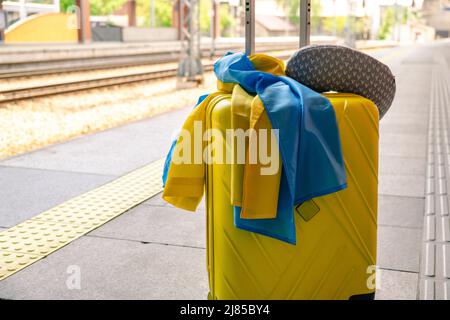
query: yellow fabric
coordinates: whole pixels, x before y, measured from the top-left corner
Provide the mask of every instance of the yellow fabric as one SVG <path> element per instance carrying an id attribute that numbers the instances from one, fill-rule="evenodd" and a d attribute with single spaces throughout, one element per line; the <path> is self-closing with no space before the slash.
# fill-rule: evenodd
<path id="1" fill-rule="evenodd" d="M 249 57 L 249 58 L 256 70 L 259 70 L 265 72 L 270 73 L 277 76 L 285 76 L 285 65 L 283 61 L 273 57 L 263 54 L 255 54 Z"/>
<path id="2" fill-rule="evenodd" d="M 249 128 L 249 124 L 251 105 L 254 97 L 250 95 L 240 86 L 236 85 L 233 91 L 231 101 L 231 126 L 235 133 L 239 130 L 245 131 Z M 240 142 L 236 134 L 233 136 L 232 154 L 233 156 L 233 164 L 231 167 L 231 204 L 235 206 L 242 206 L 243 184 L 244 169 L 247 155 L 246 150 L 238 150 L 236 145 Z M 244 144 L 248 147 L 248 137 L 246 134 Z"/>
<path id="3" fill-rule="evenodd" d="M 283 61 L 273 57 L 263 54 L 255 54 L 249 57 L 249 58 L 256 70 L 264 71 L 265 72 L 270 73 L 277 76 L 285 76 L 285 65 Z M 231 83 L 225 83 L 217 79 L 217 87 L 218 91 L 229 93 L 233 92 L 234 86 L 237 84 Z"/>
<path id="4" fill-rule="evenodd" d="M 277 209 L 279 187 L 281 178 L 281 157 L 279 156 L 279 165 L 276 175 L 261 175 L 261 168 L 266 167 L 258 161 L 256 164 L 250 164 L 248 160 L 248 149 L 247 147 L 246 161 L 245 165 L 236 164 L 232 165 L 231 192 L 231 197 L 232 205 L 241 207 L 241 218 L 248 219 L 268 219 L 276 217 Z M 240 128 L 245 130 L 249 128 L 255 129 L 257 138 L 262 136 L 258 133 L 260 129 L 266 129 L 268 133 L 267 140 L 268 152 L 271 152 L 270 146 L 273 137 L 269 134 L 272 127 L 260 97 L 253 97 L 238 85 L 234 87 L 231 103 L 232 113 L 232 128 L 236 129 Z M 285 66 L 283 61 L 264 54 L 255 54 L 250 57 L 250 60 L 256 69 L 279 76 L 285 76 Z M 247 146 L 252 145 L 256 145 L 255 136 L 251 135 L 246 140 Z"/>
<path id="5" fill-rule="evenodd" d="M 247 131 L 249 128 L 255 130 L 256 138 L 254 134 L 245 135 L 245 142 L 246 150 L 245 154 L 240 154 L 238 149 L 239 143 L 237 135 L 233 135 L 233 153 L 234 163 L 231 167 L 231 205 L 242 207 L 241 214 L 241 218 L 248 219 L 267 219 L 276 217 L 278 198 L 278 194 L 281 176 L 281 157 L 278 158 L 279 167 L 276 174 L 272 175 L 261 175 L 261 169 L 266 166 L 262 164 L 258 159 L 257 163 L 252 164 L 249 160 L 249 149 L 258 146 L 259 140 L 263 137 L 260 133 L 261 128 L 267 130 L 267 139 L 268 155 L 272 153 L 271 146 L 272 138 L 276 139 L 270 135 L 271 124 L 264 107 L 263 103 L 259 97 L 254 97 L 250 95 L 237 84 L 233 91 L 231 101 L 231 125 L 235 132 L 239 130 Z M 241 157 L 245 157 L 245 159 L 238 159 Z"/>
<path id="6" fill-rule="evenodd" d="M 276 218 L 278 195 L 281 173 L 281 159 L 279 159 L 279 166 L 276 175 L 261 175 L 261 169 L 267 166 L 260 163 L 248 164 L 248 147 L 253 138 L 247 136 L 245 143 L 246 148 L 245 157 L 245 165 L 237 162 L 238 152 L 233 152 L 234 161 L 231 172 L 231 204 L 242 207 L 241 218 L 251 219 Z M 259 132 L 262 128 L 267 130 L 267 143 L 269 155 L 271 151 L 271 142 L 273 138 L 270 134 L 272 128 L 263 104 L 259 97 L 253 97 L 238 85 L 217 81 L 218 92 L 210 95 L 190 113 L 182 128 L 193 140 L 197 134 L 203 137 L 206 127 L 205 123 L 207 106 L 215 99 L 226 93 L 231 93 L 232 128 L 245 130 L 252 128 Z M 195 149 L 196 144 L 190 140 L 190 154 L 185 154 L 181 152 L 185 147 L 186 139 L 182 134 L 176 143 L 163 194 L 163 199 L 175 206 L 190 211 L 195 211 L 203 196 L 205 177 L 205 168 L 203 160 L 199 163 L 198 159 L 194 159 Z M 256 69 L 278 75 L 284 75 L 284 63 L 278 59 L 262 54 L 257 54 L 249 57 Z M 201 132 L 195 132 L 194 121 L 199 121 L 203 124 Z M 206 143 L 202 141 L 202 150 L 204 150 Z M 237 143 L 235 135 L 232 140 Z"/>
<path id="7" fill-rule="evenodd" d="M 280 153 L 278 152 L 278 165 L 276 174 L 263 175 L 260 170 L 268 166 L 261 163 L 260 159 L 256 164 L 253 164 L 247 159 L 245 166 L 243 184 L 243 200 L 241 214 L 241 218 L 250 219 L 265 219 L 276 218 L 280 182 L 281 178 L 282 163 Z M 273 141 L 278 151 L 278 145 L 275 137 L 271 132 L 272 127 L 264 107 L 263 103 L 257 95 L 252 102 L 250 121 L 250 128 L 255 130 L 257 139 L 262 140 L 264 135 L 260 134 L 260 129 L 267 130 L 267 152 L 270 156 L 273 151 L 271 148 Z M 254 141 L 256 135 L 250 135 L 249 140 L 249 147 L 262 141 Z"/>
<path id="8" fill-rule="evenodd" d="M 175 206 L 190 211 L 195 211 L 203 196 L 204 188 L 205 169 L 203 160 L 198 164 L 198 159 L 194 159 L 194 153 L 195 143 L 190 143 L 190 157 L 185 155 L 181 154 L 182 149 L 184 145 L 182 135 L 178 140 L 172 156 L 172 160 L 163 193 L 163 199 Z M 213 99 L 221 94 L 220 91 L 207 96 L 202 103 L 192 110 L 185 122 L 182 129 L 187 131 L 191 138 L 199 134 L 202 138 L 205 130 L 205 125 L 204 125 L 207 106 Z M 195 129 L 194 122 L 199 121 L 203 124 L 202 131 L 194 133 Z M 186 156 L 187 163 L 175 163 L 176 158 Z M 202 151 L 205 145 L 202 140 Z"/>
<path id="9" fill-rule="evenodd" d="M 232 92 L 234 87 L 237 84 L 231 83 L 225 83 L 219 80 L 217 80 L 217 87 L 218 91 L 224 92 L 226 93 L 230 93 Z"/>

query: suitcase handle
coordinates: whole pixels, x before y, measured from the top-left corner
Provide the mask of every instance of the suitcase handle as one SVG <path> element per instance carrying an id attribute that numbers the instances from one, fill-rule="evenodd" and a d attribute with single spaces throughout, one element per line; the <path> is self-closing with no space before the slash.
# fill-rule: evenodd
<path id="1" fill-rule="evenodd" d="M 248 56 L 255 54 L 255 0 L 245 0 L 245 54 Z M 299 44 L 301 48 L 310 44 L 310 27 L 311 5 L 311 0 L 300 0 L 300 25 Z"/>
<path id="2" fill-rule="evenodd" d="M 245 0 L 245 54 L 248 56 L 255 54 L 255 0 Z"/>

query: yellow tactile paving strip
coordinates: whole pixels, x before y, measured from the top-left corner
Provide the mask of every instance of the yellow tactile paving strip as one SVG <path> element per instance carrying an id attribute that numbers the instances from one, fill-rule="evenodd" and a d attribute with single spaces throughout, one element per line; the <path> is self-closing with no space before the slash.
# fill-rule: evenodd
<path id="1" fill-rule="evenodd" d="M 66 245 L 72 241 L 93 230 L 128 210 L 162 191 L 161 175 L 164 161 L 161 159 L 121 177 L 100 187 L 69 200 L 34 217 L 0 233 L 0 281 L 41 259 Z"/>

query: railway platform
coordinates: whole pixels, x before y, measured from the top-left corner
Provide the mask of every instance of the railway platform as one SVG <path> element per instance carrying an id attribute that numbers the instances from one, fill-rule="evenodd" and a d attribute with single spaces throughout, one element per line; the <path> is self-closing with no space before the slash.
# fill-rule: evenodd
<path id="1" fill-rule="evenodd" d="M 0 79 L 21 76 L 28 76 L 34 74 L 49 74 L 63 71 L 67 72 L 74 71 L 100 69 L 108 68 L 174 62 L 178 62 L 181 45 L 180 41 L 161 41 L 159 42 L 132 42 L 128 43 L 118 42 L 97 42 L 85 44 L 68 43 L 64 44 L 53 43 L 49 44 L 11 44 L 0 46 Z M 230 50 L 244 50 L 244 38 L 218 38 L 215 42 L 213 54 L 211 50 L 212 38 L 202 38 L 200 45 L 203 57 L 210 57 L 211 55 L 220 56 Z M 256 39 L 256 51 L 261 52 L 268 52 L 284 50 L 295 50 L 298 46 L 298 37 L 262 37 Z M 358 49 L 369 49 L 394 46 L 397 42 L 391 41 L 374 41 L 360 41 L 355 44 Z M 337 39 L 332 36 L 312 36 L 311 42 L 315 44 L 337 44 Z"/>
<path id="2" fill-rule="evenodd" d="M 87 44 L 68 43 L 64 44 L 11 44 L 0 47 L 0 76 L 16 75 L 20 73 L 27 74 L 31 72 L 44 71 L 51 69 L 66 69 L 78 70 L 82 67 L 89 69 L 110 66 L 136 65 L 142 64 L 178 61 L 181 47 L 181 41 L 161 41 L 159 42 L 138 42 L 134 43 L 112 42 L 95 42 Z M 258 49 L 263 51 L 285 49 L 295 49 L 298 45 L 298 37 L 281 37 L 277 38 L 257 38 Z M 215 41 L 215 51 L 218 55 L 222 55 L 228 50 L 242 50 L 244 46 L 244 39 L 232 39 L 220 38 Z M 204 57 L 211 55 L 211 39 L 203 38 L 200 45 Z M 334 43 L 335 39 L 331 37 L 319 37 L 312 40 L 318 43 Z"/>
<path id="3" fill-rule="evenodd" d="M 12 62 L 17 61 L 25 61 L 49 59 L 69 59 L 75 57 L 88 57 L 103 54 L 113 55 L 119 53 L 126 53 L 133 54 L 144 52 L 168 52 L 180 49 L 180 41 L 172 40 L 162 40 L 164 41 L 142 42 L 94 42 L 81 44 L 75 43 L 11 43 L 7 45 L 0 46 L 0 56 L 8 59 Z M 271 46 L 274 48 L 279 48 L 288 45 L 295 47 L 298 46 L 298 37 L 290 36 L 281 36 L 277 37 L 258 37 L 255 42 L 260 46 Z M 237 38 L 217 38 L 215 42 L 218 47 L 240 48 L 244 48 L 244 38 L 235 37 Z M 336 43 L 336 38 L 332 36 L 312 36 L 311 42 L 316 43 Z M 207 37 L 202 37 L 201 42 L 201 46 L 205 48 L 210 48 L 212 39 Z M 365 45 L 375 46 L 380 44 L 376 41 L 371 41 Z M 383 42 L 385 46 L 387 42 Z"/>
<path id="4" fill-rule="evenodd" d="M 0 161 L 0 264 L 0 299 L 207 299 L 208 287 L 205 259 L 205 211 L 203 204 L 195 214 L 176 209 L 164 203 L 160 195 L 161 158 L 166 154 L 174 131 L 179 128 L 190 107 L 86 136 Z M 397 94 L 393 105 L 380 124 L 379 199 L 378 222 L 378 256 L 379 278 L 376 299 L 450 299 L 450 225 L 447 194 L 450 172 L 449 115 L 450 99 L 450 42 L 440 42 L 435 44 L 393 48 L 373 53 L 392 68 L 397 80 Z M 33 245 L 29 238 L 38 239 Z"/>

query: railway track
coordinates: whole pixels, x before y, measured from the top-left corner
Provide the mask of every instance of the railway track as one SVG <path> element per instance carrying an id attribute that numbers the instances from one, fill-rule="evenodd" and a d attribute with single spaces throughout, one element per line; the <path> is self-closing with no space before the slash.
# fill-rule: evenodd
<path id="1" fill-rule="evenodd" d="M 127 73 L 127 74 L 94 78 L 82 80 L 68 81 L 52 84 L 32 86 L 7 90 L 0 90 L 0 104 L 21 100 L 54 95 L 65 93 L 76 92 L 92 89 L 133 83 L 145 81 L 157 80 L 174 77 L 177 75 L 178 67 L 169 67 L 171 68 L 160 69 L 152 71 Z M 210 72 L 213 68 L 213 63 L 209 62 L 203 64 L 204 70 Z M 280 59 L 288 59 L 291 54 L 285 53 L 273 55 Z"/>
<path id="2" fill-rule="evenodd" d="M 22 77 L 44 75 L 91 70 L 97 70 L 124 67 L 128 67 L 176 62 L 180 59 L 179 49 L 170 50 L 169 48 L 155 52 L 148 52 L 144 50 L 130 54 L 125 52 L 121 54 L 110 55 L 98 54 L 98 56 L 82 56 L 82 54 L 76 55 L 70 58 L 64 58 L 60 55 L 55 56 L 54 60 L 39 60 L 33 61 L 30 57 L 31 61 L 0 61 L 0 79 L 8 79 L 18 77 Z M 241 46 L 222 46 L 215 49 L 215 56 L 218 57 L 231 50 L 242 50 Z M 265 44 L 258 48 L 260 52 L 264 52 L 277 50 L 276 43 L 274 44 Z M 286 43 L 281 46 L 281 50 L 296 49 L 297 43 Z M 205 57 L 210 55 L 210 49 L 204 47 L 201 54 Z"/>

